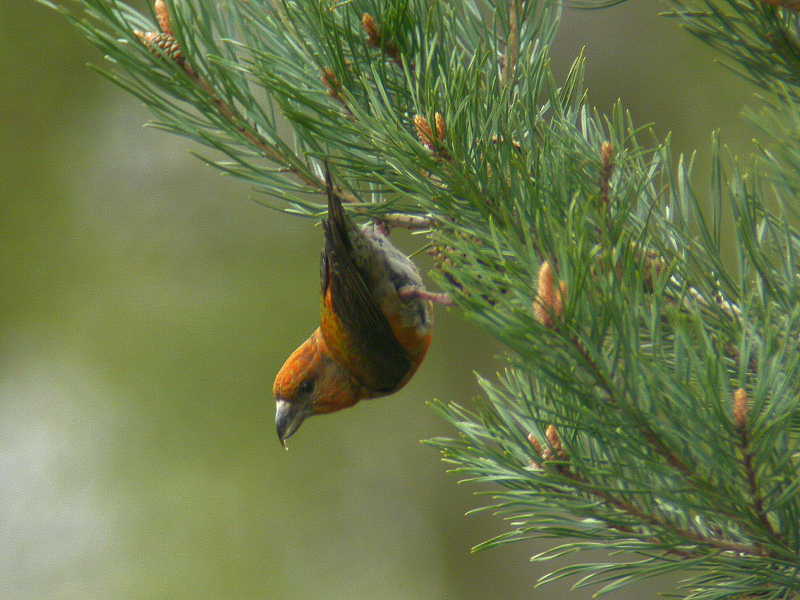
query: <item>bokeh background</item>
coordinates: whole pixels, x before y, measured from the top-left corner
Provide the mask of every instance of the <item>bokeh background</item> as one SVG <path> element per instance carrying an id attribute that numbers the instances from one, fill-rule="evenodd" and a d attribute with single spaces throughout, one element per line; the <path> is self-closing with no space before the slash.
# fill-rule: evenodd
<path id="1" fill-rule="evenodd" d="M 0 599 L 64 599 L 384 599 L 589 598 L 590 591 L 569 593 L 567 584 L 533 590 L 534 580 L 557 565 L 528 562 L 543 546 L 531 542 L 471 555 L 470 546 L 504 530 L 504 523 L 486 513 L 466 518 L 463 513 L 486 502 L 472 485 L 458 486 L 435 451 L 418 440 L 453 433 L 425 404 L 430 398 L 463 401 L 477 394 L 473 370 L 492 376 L 502 349 L 452 311 L 440 311 L 434 345 L 418 376 L 396 397 L 370 402 L 338 415 L 308 421 L 285 453 L 275 439 L 270 384 L 285 355 L 316 326 L 320 232 L 311 222 L 275 213 L 254 203 L 247 185 L 221 176 L 191 156 L 191 144 L 142 126 L 149 116 L 140 104 L 84 66 L 102 58 L 58 15 L 29 0 L 0 0 L 0 278 Z M 711 130 L 718 127 L 735 152 L 746 152 L 752 132 L 737 115 L 754 91 L 714 62 L 715 55 L 656 12 L 663 6 L 652 0 L 639 0 L 605 11 L 568 12 L 553 61 L 562 75 L 581 47 L 587 45 L 589 100 L 605 111 L 618 96 L 625 100 L 639 123 L 654 122 L 660 135 L 671 130 L 678 151 L 700 150 L 698 188 L 701 193 Z M 655 597 L 655 583 L 616 593 L 615 598 Z M 416 243 L 406 236 L 402 242 L 410 252 Z"/>

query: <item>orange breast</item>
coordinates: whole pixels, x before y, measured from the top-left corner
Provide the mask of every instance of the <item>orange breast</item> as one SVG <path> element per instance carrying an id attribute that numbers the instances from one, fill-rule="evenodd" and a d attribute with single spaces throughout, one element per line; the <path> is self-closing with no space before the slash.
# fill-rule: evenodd
<path id="1" fill-rule="evenodd" d="M 431 342 L 431 335 L 430 330 L 426 328 L 423 334 L 421 327 L 415 325 L 407 326 L 402 325 L 399 318 L 393 318 L 389 315 L 388 319 L 396 338 L 406 350 L 412 361 L 418 362 L 422 360 Z"/>
<path id="2" fill-rule="evenodd" d="M 404 386 L 415 372 L 423 360 L 432 340 L 432 336 L 429 328 L 422 329 L 421 327 L 415 325 L 407 326 L 402 325 L 400 318 L 388 316 L 388 319 L 397 340 L 407 352 L 412 364 L 411 368 L 400 384 L 397 389 L 399 389 Z"/>
<path id="3" fill-rule="evenodd" d="M 342 322 L 334 309 L 330 287 L 323 296 L 322 319 L 322 330 L 331 355 L 369 389 L 374 391 L 367 397 L 378 397 L 398 390 L 406 384 L 423 360 L 431 341 L 430 328 L 410 324 L 408 318 L 403 318 L 400 314 L 384 312 L 393 336 L 402 348 L 405 356 L 400 362 L 396 362 L 388 356 L 363 355 L 359 350 L 359 342 L 354 337 L 357 333 L 348 329 Z M 391 387 L 370 385 L 374 381 L 387 383 L 391 381 Z M 397 371 L 400 366 L 403 370 Z"/>

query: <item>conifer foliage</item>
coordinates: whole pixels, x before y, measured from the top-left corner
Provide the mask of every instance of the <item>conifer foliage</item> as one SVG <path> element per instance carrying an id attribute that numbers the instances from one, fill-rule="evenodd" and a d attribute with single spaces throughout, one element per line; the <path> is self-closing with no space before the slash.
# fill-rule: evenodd
<path id="1" fill-rule="evenodd" d="M 800 283 L 796 213 L 800 179 L 800 71 L 799 4 L 789 0 L 673 0 L 668 14 L 726 55 L 729 66 L 751 80 L 762 96 L 749 115 L 763 135 L 751 158 L 726 157 L 712 134 L 712 176 L 708 182 L 691 181 L 691 162 L 672 154 L 669 143 L 634 125 L 622 104 L 603 116 L 588 107 L 582 83 L 583 59 L 578 56 L 564 81 L 554 79 L 548 55 L 563 9 L 557 0 L 214 0 L 158 0 L 144 15 L 120 0 L 40 1 L 65 15 L 109 60 L 100 72 L 151 107 L 158 127 L 198 142 L 212 165 L 251 184 L 271 206 L 298 215 L 318 217 L 323 209 L 322 163 L 328 164 L 352 213 L 421 232 L 436 264 L 432 276 L 463 313 L 504 344 L 508 366 L 496 378 L 480 377 L 484 396 L 473 410 L 446 400 L 433 405 L 457 430 L 455 437 L 431 440 L 455 470 L 496 490 L 491 510 L 508 521 L 505 532 L 478 548 L 535 538 L 553 538 L 555 546 L 535 560 L 569 556 L 575 561 L 541 578 L 542 583 L 577 575 L 577 584 L 605 592 L 654 575 L 679 572 L 686 598 L 791 598 L 800 593 L 800 447 Z M 607 550 L 605 562 L 581 562 L 581 550 Z M 575 4 L 595 7 L 621 3 L 586 0 Z M 733 229 L 721 226 L 725 216 L 732 215 Z"/>

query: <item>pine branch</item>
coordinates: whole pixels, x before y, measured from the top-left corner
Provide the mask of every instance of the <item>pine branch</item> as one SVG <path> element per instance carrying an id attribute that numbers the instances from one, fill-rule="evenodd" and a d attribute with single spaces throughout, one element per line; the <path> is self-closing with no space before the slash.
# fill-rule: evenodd
<path id="1" fill-rule="evenodd" d="M 168 7 L 163 0 L 156 1 L 156 14 L 161 30 L 160 34 L 149 32 L 136 32 L 137 37 L 149 48 L 166 59 L 174 61 L 205 96 L 208 103 L 216 109 L 219 117 L 242 136 L 267 159 L 282 166 L 282 171 L 291 173 L 304 184 L 315 189 L 321 193 L 325 193 L 325 183 L 319 178 L 311 175 L 295 156 L 282 151 L 259 134 L 257 127 L 240 114 L 233 105 L 222 98 L 210 82 L 193 68 L 187 55 L 180 47 L 172 32 Z M 432 223 L 429 219 L 412 215 L 394 214 L 389 213 L 382 216 L 381 220 L 388 225 L 415 230 L 429 229 Z M 350 192 L 337 187 L 337 192 L 344 201 L 351 203 L 358 203 L 358 199 Z M 374 26 L 374 22 L 367 19 Z"/>
<path id="2" fill-rule="evenodd" d="M 324 190 L 319 165 L 329 163 L 353 212 L 387 225 L 421 230 L 435 263 L 434 278 L 458 309 L 507 348 L 507 370 L 494 382 L 480 378 L 484 397 L 475 413 L 451 403 L 436 406 L 461 437 L 433 441 L 460 473 L 498 488 L 497 514 L 512 520 L 510 529 L 481 548 L 535 537 L 574 539 L 536 557 L 537 561 L 601 547 L 612 553 L 610 561 L 570 565 L 542 577 L 543 582 L 580 574 L 579 586 L 600 585 L 600 594 L 630 582 L 682 569 L 689 598 L 788 597 L 798 593 L 800 530 L 800 267 L 800 234 L 792 217 L 800 184 L 800 129 L 798 13 L 788 2 L 752 0 L 675 1 L 673 14 L 701 39 L 723 50 L 736 68 L 765 92 L 761 110 L 750 115 L 765 134 L 755 161 L 726 156 L 715 134 L 710 147 L 713 169 L 705 204 L 695 189 L 690 160 L 674 159 L 668 142 L 635 125 L 620 103 L 606 116 L 586 107 L 582 56 L 560 83 L 550 71 L 548 49 L 559 27 L 561 3 L 545 0 L 445 3 L 405 0 L 325 3 L 308 1 L 209 3 L 198 0 L 155 3 L 158 29 L 145 17 L 116 0 L 78 0 L 87 15 L 66 17 L 111 60 L 110 78 L 152 108 L 162 129 L 187 137 L 224 156 L 208 162 L 265 192 L 286 212 L 319 217 L 325 207 L 308 199 Z M 616 1 L 574 3 L 606 7 Z M 721 226 L 727 216 L 735 223 L 729 232 Z M 722 250 L 729 242 L 735 250 L 731 259 Z"/>

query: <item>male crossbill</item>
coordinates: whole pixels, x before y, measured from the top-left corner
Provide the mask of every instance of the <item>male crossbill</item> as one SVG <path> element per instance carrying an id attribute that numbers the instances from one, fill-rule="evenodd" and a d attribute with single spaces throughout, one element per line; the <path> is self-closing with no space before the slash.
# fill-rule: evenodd
<path id="1" fill-rule="evenodd" d="M 333 190 L 330 176 L 327 172 L 328 217 L 324 222 L 324 247 L 321 264 L 321 325 L 288 358 L 276 376 L 273 391 L 276 401 L 276 429 L 281 443 L 293 435 L 308 416 L 334 412 L 354 405 L 360 400 L 388 395 L 398 390 L 408 382 L 422 361 L 430 344 L 433 323 L 431 301 L 439 296 L 424 291 L 419 272 L 413 263 L 390 242 L 383 227 L 371 222 L 360 228 L 345 214 L 341 200 Z"/>

